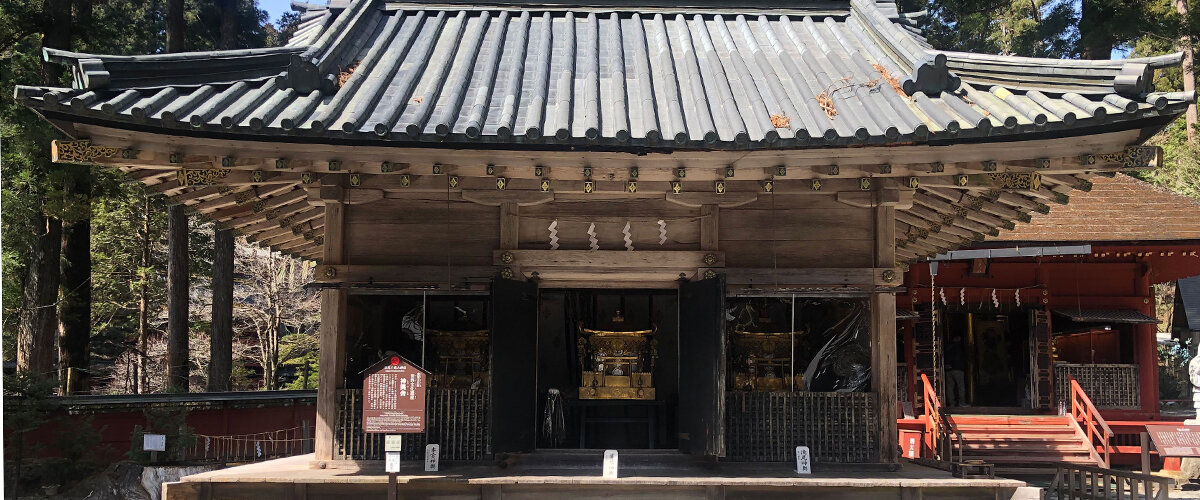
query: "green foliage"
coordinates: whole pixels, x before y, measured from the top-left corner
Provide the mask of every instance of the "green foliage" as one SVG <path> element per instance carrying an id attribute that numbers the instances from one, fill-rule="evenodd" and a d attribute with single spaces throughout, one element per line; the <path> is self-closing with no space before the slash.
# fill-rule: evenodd
<path id="1" fill-rule="evenodd" d="M 1192 357 L 1185 343 L 1160 344 L 1158 348 L 1159 366 L 1159 395 L 1161 399 L 1175 399 L 1190 400 L 1192 396 L 1192 389 L 1188 375 L 1188 364 Z"/>

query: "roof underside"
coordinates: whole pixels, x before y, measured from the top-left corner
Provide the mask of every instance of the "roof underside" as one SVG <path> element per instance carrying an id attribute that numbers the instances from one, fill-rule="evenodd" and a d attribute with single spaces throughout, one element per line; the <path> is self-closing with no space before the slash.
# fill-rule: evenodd
<path id="1" fill-rule="evenodd" d="M 357 0 L 304 6 L 300 26 L 287 47 L 145 56 L 106 56 L 46 50 L 47 58 L 73 67 L 74 88 L 17 87 L 17 99 L 49 118 L 84 131 L 109 130 L 100 152 L 58 159 L 120 167 L 149 187 L 269 247 L 308 259 L 321 256 L 324 208 L 310 205 L 305 191 L 324 174 L 393 174 L 392 155 L 418 157 L 432 148 L 473 162 L 472 151 L 527 150 L 545 152 L 629 153 L 630 163 L 605 174 L 619 180 L 638 157 L 657 164 L 642 170 L 643 189 L 667 191 L 668 172 L 726 154 L 729 162 L 687 179 L 721 180 L 725 168 L 753 166 L 728 182 L 731 189 L 757 189 L 770 179 L 779 193 L 867 189 L 854 177 L 886 177 L 872 187 L 913 191 L 913 206 L 897 212 L 897 257 L 908 262 L 997 235 L 1068 199 L 1067 192 L 1090 189 L 1092 176 L 1157 164 L 1154 152 L 1123 150 L 1184 112 L 1195 94 L 1150 92 L 1154 68 L 1180 63 L 1179 55 L 1120 61 L 1059 61 L 933 51 L 891 1 L 850 0 L 743 3 L 731 8 L 722 0 L 691 0 L 685 8 L 666 1 L 609 0 L 609 6 L 577 7 L 559 0 L 414 3 Z M 447 163 L 446 175 L 484 177 L 482 165 Z M 785 180 L 764 172 L 785 164 L 804 166 Z M 883 156 L 854 156 L 856 150 L 907 156 L 893 168 Z M 509 170 L 514 190 L 538 175 Z M 1013 150 L 1014 141 L 1044 144 L 1038 153 Z M 970 142 L 989 152 L 937 147 Z M 87 146 L 63 143 L 56 154 Z M 930 156 L 951 149 L 958 159 Z M 668 166 L 658 153 L 682 160 Z M 1123 140 L 1076 140 L 1104 135 Z"/>
<path id="2" fill-rule="evenodd" d="M 700 8 L 688 13 L 664 8 L 610 12 L 588 8 L 398 4 L 361 0 L 344 9 L 310 7 L 288 48 L 127 57 L 47 52 L 49 58 L 73 65 L 77 81 L 75 89 L 19 88 L 17 96 L 34 108 L 101 120 L 173 129 L 230 133 L 245 137 L 306 136 L 385 143 L 526 144 L 723 149 L 781 148 L 930 142 L 998 138 L 1086 128 L 1181 112 L 1194 97 L 1180 93 L 1148 93 L 1154 67 L 1178 62 L 1175 56 L 1129 61 L 1057 61 L 932 51 L 902 20 L 891 3 L 860 0 L 764 10 Z"/>

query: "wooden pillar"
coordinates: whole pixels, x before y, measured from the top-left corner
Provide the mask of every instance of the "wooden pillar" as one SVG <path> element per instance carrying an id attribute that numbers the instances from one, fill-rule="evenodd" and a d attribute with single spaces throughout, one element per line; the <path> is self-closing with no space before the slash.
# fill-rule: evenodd
<path id="1" fill-rule="evenodd" d="M 500 206 L 500 249 L 509 250 L 514 250 L 519 248 L 519 206 L 515 203 L 502 203 Z"/>
<path id="2" fill-rule="evenodd" d="M 719 239 L 720 209 L 719 205 L 711 204 L 706 204 L 701 206 L 701 217 L 700 228 L 701 232 L 700 243 L 700 249 L 706 251 L 715 251 L 719 250 Z"/>
<path id="3" fill-rule="evenodd" d="M 335 428 L 338 418 L 338 392 L 344 388 L 344 376 L 346 350 L 348 294 L 345 289 L 327 289 L 321 291 L 321 317 L 319 359 L 319 375 L 314 450 L 316 461 L 333 460 Z M 325 203 L 325 219 L 322 264 L 344 264 L 344 220 L 343 187 L 336 185 L 326 185 L 321 188 L 321 198 Z"/>
<path id="4" fill-rule="evenodd" d="M 167 362 L 168 367 L 167 380 L 168 391 L 188 392 L 189 370 L 189 352 L 188 345 L 189 321 L 188 218 L 181 203 L 169 206 L 168 217 L 168 295 Z"/>
<path id="5" fill-rule="evenodd" d="M 896 336 L 896 298 L 893 292 L 873 292 L 870 299 L 872 362 L 872 390 L 877 396 L 880 423 L 879 460 L 885 463 L 897 463 L 899 459 L 897 451 L 898 443 L 897 414 L 898 414 Z M 890 206 L 873 207 L 875 219 L 875 267 L 895 268 L 895 208 Z"/>
<path id="6" fill-rule="evenodd" d="M 1158 357 L 1157 324 L 1136 324 L 1134 330 L 1135 355 L 1138 366 L 1141 410 L 1157 415 L 1159 411 Z M 1156 300 L 1153 285 L 1150 279 L 1150 264 L 1144 262 L 1140 273 L 1135 281 L 1136 293 L 1144 299 L 1138 310 L 1149 317 L 1157 317 L 1156 306 Z"/>
<path id="7" fill-rule="evenodd" d="M 210 358 L 207 390 L 211 392 L 229 391 L 231 387 L 232 353 L 232 326 L 234 275 L 234 238 L 232 229 L 217 229 L 215 234 L 212 285 L 212 304 L 210 346 Z"/>

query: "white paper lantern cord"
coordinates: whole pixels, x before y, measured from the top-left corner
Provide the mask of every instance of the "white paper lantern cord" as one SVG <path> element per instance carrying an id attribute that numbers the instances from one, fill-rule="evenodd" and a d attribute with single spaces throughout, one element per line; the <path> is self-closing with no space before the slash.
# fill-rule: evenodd
<path id="1" fill-rule="evenodd" d="M 599 249 L 598 243 L 598 239 L 596 238 L 595 225 L 594 223 L 590 223 L 587 233 L 589 235 L 590 249 L 594 251 Z"/>
<path id="2" fill-rule="evenodd" d="M 556 219 L 550 223 L 548 227 L 549 235 L 549 242 L 551 250 L 557 250 L 559 247 L 558 229 L 557 231 L 558 220 Z"/>
<path id="3" fill-rule="evenodd" d="M 627 222 L 624 227 L 622 231 L 624 238 L 625 246 L 628 251 L 633 251 L 634 248 L 631 236 L 630 228 L 630 224 L 631 223 Z"/>
<path id="4" fill-rule="evenodd" d="M 994 307 L 998 309 L 1000 304 L 998 298 L 996 289 L 992 289 L 991 293 L 991 297 Z"/>
<path id="5" fill-rule="evenodd" d="M 665 244 L 667 240 L 667 235 L 666 224 L 665 220 L 659 220 L 657 222 L 659 229 L 660 237 L 659 242 L 660 246 Z"/>

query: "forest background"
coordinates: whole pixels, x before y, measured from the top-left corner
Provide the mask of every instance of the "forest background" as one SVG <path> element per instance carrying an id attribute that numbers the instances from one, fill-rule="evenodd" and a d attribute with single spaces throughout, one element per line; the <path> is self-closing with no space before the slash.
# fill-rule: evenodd
<path id="1" fill-rule="evenodd" d="M 49 162 L 50 141 L 63 135 L 14 100 L 12 90 L 17 84 L 70 86 L 65 68 L 42 61 L 42 47 L 106 54 L 137 54 L 280 46 L 287 42 L 299 18 L 288 12 L 272 23 L 256 0 L 0 0 L 0 249 L 2 253 L 3 360 L 7 369 L 46 377 L 49 390 L 66 391 L 66 369 L 73 366 L 88 376 L 86 383 L 71 389 L 103 394 L 166 391 L 167 199 L 147 194 L 140 183 L 127 181 L 120 172 Z M 931 45 L 940 49 L 1049 58 L 1141 57 L 1191 49 L 1191 41 L 1200 39 L 1200 12 L 1183 0 L 899 0 L 902 12 L 926 14 L 919 21 Z M 235 253 L 234 390 L 315 388 L 318 309 L 315 295 L 302 287 L 310 278 L 311 266 L 238 239 Z M 196 217 L 190 217 L 190 377 L 188 390 L 205 390 L 214 227 Z M 1151 141 L 1165 148 L 1165 167 L 1140 175 L 1143 179 L 1200 200 L 1200 150 L 1194 105 L 1186 121 L 1181 119 Z M 16 365 L 20 343 L 53 338 L 55 358 L 40 368 Z M 1188 58 L 1184 68 L 1157 72 L 1158 90 L 1194 90 L 1196 70 Z M 1167 319 L 1174 287 L 1163 285 L 1158 291 Z"/>

